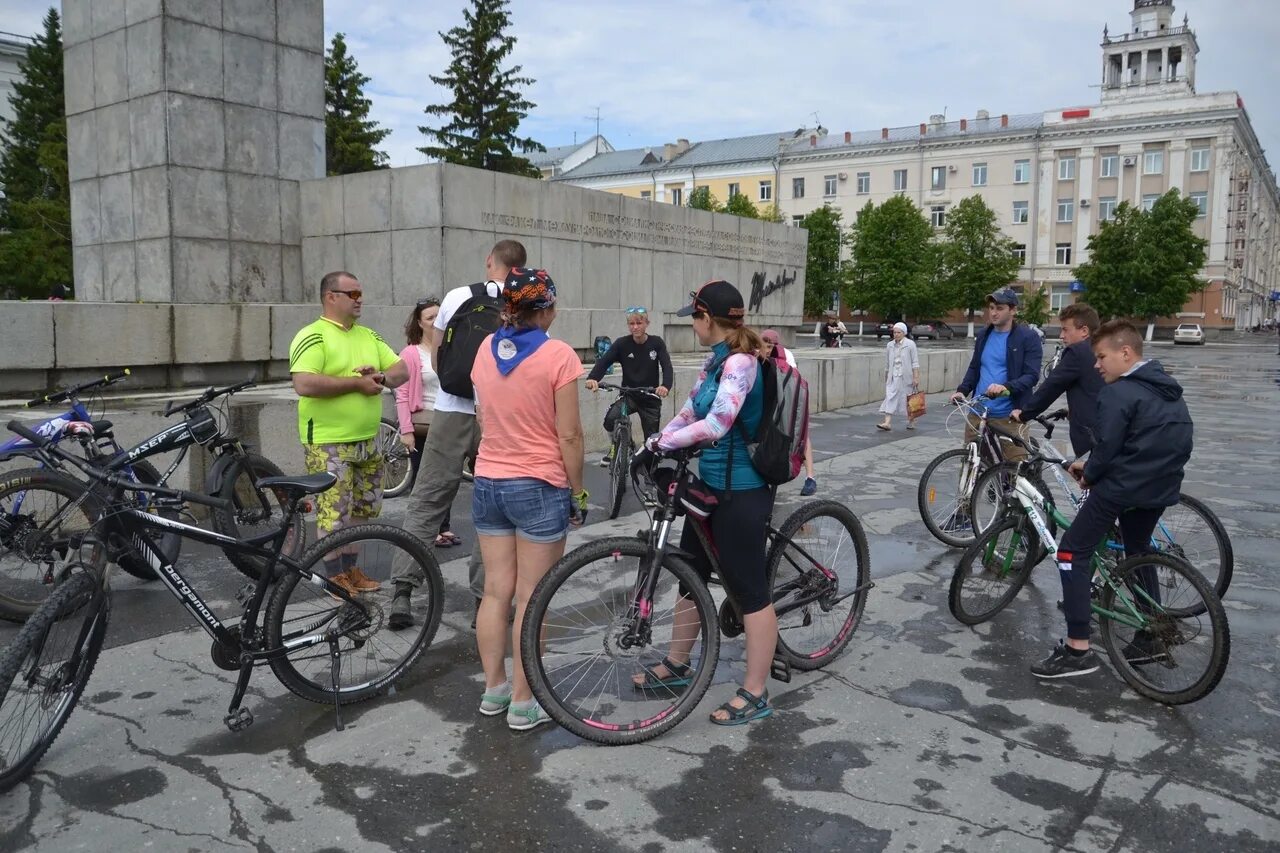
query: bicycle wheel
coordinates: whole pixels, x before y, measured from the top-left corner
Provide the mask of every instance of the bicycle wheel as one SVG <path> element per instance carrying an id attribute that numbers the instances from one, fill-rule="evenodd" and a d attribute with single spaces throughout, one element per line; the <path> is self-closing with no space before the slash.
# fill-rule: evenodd
<path id="1" fill-rule="evenodd" d="M 386 417 L 380 420 L 377 436 L 377 445 L 384 459 L 383 476 L 383 499 L 399 497 L 412 489 L 415 477 L 410 452 L 401 441 L 398 424 Z"/>
<path id="2" fill-rule="evenodd" d="M 691 713 L 710 686 L 720 648 L 715 604 L 705 584 L 687 564 L 669 555 L 660 567 L 645 641 L 627 648 L 620 642 L 637 617 L 634 592 L 641 568 L 648 556 L 647 546 L 636 538 L 617 537 L 594 541 L 569 552 L 546 573 L 531 595 L 521 633 L 521 654 L 524 671 L 536 699 L 556 722 L 580 737 L 612 746 L 644 742 L 670 729 Z M 678 619 L 683 628 L 690 670 L 685 684 L 641 689 L 634 684 L 634 676 L 648 676 L 672 649 Z M 680 598 L 681 586 L 692 598 Z"/>
<path id="3" fill-rule="evenodd" d="M 1152 544 L 1158 552 L 1169 553 L 1184 559 L 1209 582 L 1219 599 L 1224 597 L 1232 578 L 1234 563 L 1233 546 L 1221 522 L 1205 504 L 1196 498 L 1183 494 L 1176 505 L 1166 508 L 1152 536 Z"/>
<path id="4" fill-rule="evenodd" d="M 954 574 L 949 589 L 949 609 L 957 620 L 967 625 L 975 625 L 990 619 L 1011 602 L 1028 578 L 1033 564 L 1028 561 L 1028 549 L 1037 539 L 1025 518 L 1009 517 L 996 523 L 978 538 L 963 554 Z"/>
<path id="5" fill-rule="evenodd" d="M 85 497 L 87 486 L 82 482 L 60 473 L 44 469 L 25 469 L 8 473 L 0 485 L 0 619 L 17 622 L 25 621 L 46 598 L 67 566 L 82 561 L 97 565 L 106 558 L 104 550 L 98 542 L 80 543 L 93 525 L 97 515 L 95 498 Z"/>
<path id="6" fill-rule="evenodd" d="M 400 529 L 381 524 L 364 524 L 339 530 L 314 542 L 300 561 L 301 574 L 290 570 L 279 582 L 267 607 L 265 625 L 268 645 L 276 650 L 303 637 L 337 633 L 340 658 L 338 693 L 341 704 L 365 700 L 385 692 L 409 670 L 431 642 L 442 618 L 444 584 L 433 553 L 422 541 Z M 274 675 L 291 691 L 313 702 L 328 703 L 334 701 L 330 643 L 298 646 L 270 663 Z M 312 581 L 313 574 L 332 576 L 340 571 L 340 556 L 353 553 L 356 565 L 365 575 L 381 584 L 380 588 L 356 595 L 357 604 L 335 598 Z M 387 619 L 393 595 L 392 566 L 398 562 L 424 578 L 411 597 L 412 627 L 392 631 Z"/>
<path id="7" fill-rule="evenodd" d="M 1103 641 L 1114 668 L 1135 691 L 1160 703 L 1175 705 L 1196 701 L 1209 693 L 1223 677 L 1229 659 L 1230 637 L 1226 611 L 1207 580 L 1184 560 L 1168 553 L 1133 556 L 1119 562 L 1112 575 L 1113 585 L 1104 586 L 1099 606 L 1095 606 Z"/>
<path id="8" fill-rule="evenodd" d="M 232 504 L 228 507 L 211 511 L 214 529 L 218 532 L 236 539 L 245 539 L 264 534 L 282 525 L 288 501 L 287 493 L 282 490 L 260 490 L 255 484 L 260 478 L 283 475 L 279 467 L 266 458 L 254 453 L 246 453 L 240 459 L 228 466 L 217 495 Z M 282 553 L 293 558 L 304 550 L 306 536 L 305 523 L 300 513 L 294 514 Z M 253 555 L 237 553 L 225 548 L 227 559 L 243 574 L 255 580 L 260 576 L 265 559 Z"/>
<path id="9" fill-rule="evenodd" d="M 158 578 L 158 573 L 131 548 L 125 547 L 118 553 L 112 555 L 117 564 L 127 573 L 142 580 L 153 580 Z M 181 549 L 182 537 L 175 532 L 148 531 L 148 535 L 152 537 L 169 563 L 175 562 Z M 126 493 L 126 498 L 137 502 L 144 508 L 165 519 L 180 520 L 181 514 L 176 506 L 154 505 L 156 499 L 142 493 Z M 150 485 L 160 485 L 160 474 L 152 464 L 144 460 L 129 463 L 137 482 Z"/>
<path id="10" fill-rule="evenodd" d="M 774 607 L 778 612 L 778 652 L 795 670 L 815 670 L 827 664 L 847 646 L 861 618 L 869 590 L 870 572 L 867 539 L 857 516 L 845 506 L 832 500 L 805 503 L 784 521 L 770 549 L 767 563 Z"/>
<path id="11" fill-rule="evenodd" d="M 110 600 L 93 576 L 76 572 L 53 590 L 0 655 L 0 794 L 27 778 L 61 731 L 87 683 L 100 652 L 109 617 Z"/>
<path id="12" fill-rule="evenodd" d="M 615 433 L 613 448 L 614 452 L 610 467 L 609 498 L 609 518 L 614 519 L 618 517 L 627 489 L 632 452 L 629 426 L 626 431 L 619 430 Z"/>
<path id="13" fill-rule="evenodd" d="M 944 543 L 957 547 L 965 547 L 975 540 L 969 504 L 973 486 L 980 471 L 973 471 L 969 459 L 969 449 L 965 447 L 944 452 L 929 463 L 920 480 L 918 488 L 918 507 L 923 521 L 931 534 Z"/>
<path id="14" fill-rule="evenodd" d="M 984 471 L 977 480 L 970 503 L 970 512 L 975 528 L 980 535 L 1008 512 L 1019 515 L 1023 512 L 1021 504 L 1015 500 L 1009 505 L 1005 496 L 1012 490 L 1017 469 L 1017 462 L 1003 462 Z M 1051 493 L 1047 485 L 1039 475 L 1025 472 L 1021 475 L 1031 482 L 1049 505 L 1054 503 Z M 1044 545 L 1037 537 L 1036 546 L 1031 553 L 1031 566 L 1038 564 L 1049 554 Z M 1057 537 L 1057 523 L 1052 517 L 1046 516 L 1045 521 L 1051 535 Z"/>

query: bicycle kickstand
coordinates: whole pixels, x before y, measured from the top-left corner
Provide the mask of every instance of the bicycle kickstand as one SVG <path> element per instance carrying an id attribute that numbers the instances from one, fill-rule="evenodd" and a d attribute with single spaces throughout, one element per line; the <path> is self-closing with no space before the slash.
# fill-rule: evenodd
<path id="1" fill-rule="evenodd" d="M 329 639 L 331 666 L 331 678 L 335 718 L 335 727 L 337 731 L 344 731 L 344 724 L 342 720 L 339 687 L 341 658 L 337 638 L 336 637 Z"/>
<path id="2" fill-rule="evenodd" d="M 224 723 L 231 732 L 242 732 L 254 723 L 254 717 L 250 710 L 240 705 L 246 691 L 253 667 L 252 658 L 242 658 L 240 670 L 233 696 L 227 713 L 224 717 Z"/>

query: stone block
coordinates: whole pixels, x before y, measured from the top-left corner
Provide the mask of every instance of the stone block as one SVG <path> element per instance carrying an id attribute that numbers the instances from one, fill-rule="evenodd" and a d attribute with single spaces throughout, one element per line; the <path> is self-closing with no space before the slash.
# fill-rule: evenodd
<path id="1" fill-rule="evenodd" d="M 283 290 L 280 246 L 275 244 L 240 242 L 230 242 L 230 302 L 277 303 L 283 299 Z"/>
<path id="2" fill-rule="evenodd" d="M 496 209 L 495 194 L 495 172 L 454 165 L 441 165 L 442 194 L 445 222 L 454 227 L 471 231 L 487 231 L 498 235 L 498 239 L 506 235 L 505 225 L 498 222 L 500 211 Z"/>
<path id="3" fill-rule="evenodd" d="M 387 231 L 391 230 L 391 174 L 388 169 L 342 176 L 342 204 L 343 230 L 349 234 L 360 232 Z"/>
<path id="4" fill-rule="evenodd" d="M 650 235 L 646 245 L 656 251 L 684 252 L 686 240 L 688 208 L 667 204 L 653 203 L 650 207 L 651 225 L 649 229 Z"/>
<path id="5" fill-rule="evenodd" d="M 71 222 L 72 241 L 74 246 L 83 246 L 101 243 L 100 192 L 100 179 L 88 179 L 81 181 L 73 182 L 70 188 Z"/>
<path id="6" fill-rule="evenodd" d="M 653 256 L 651 251 L 624 247 L 619 251 L 619 294 L 621 307 L 643 306 L 654 312 L 656 307 L 653 303 Z"/>
<path id="7" fill-rule="evenodd" d="M 557 311 L 557 315 L 554 323 L 549 332 L 552 337 L 565 342 L 575 349 L 585 349 L 590 348 L 592 342 L 591 311 L 583 309 L 566 309 Z"/>
<path id="8" fill-rule="evenodd" d="M 286 303 L 297 303 L 305 301 L 305 292 L 302 273 L 302 251 L 300 245 L 281 245 L 282 285 L 282 300 Z"/>
<path id="9" fill-rule="evenodd" d="M 739 256 L 740 260 L 760 262 L 764 260 L 764 235 L 767 223 L 757 220 L 746 219 L 739 217 Z"/>
<path id="10" fill-rule="evenodd" d="M 278 49 L 278 68 L 279 110 L 310 118 L 324 118 L 324 62 L 322 54 L 280 45 Z"/>
<path id="11" fill-rule="evenodd" d="M 223 27 L 223 17 L 222 0 L 165 0 L 165 13 L 167 17 L 177 18 L 219 28 Z"/>
<path id="12" fill-rule="evenodd" d="M 223 33 L 223 73 L 224 97 L 228 102 L 273 109 L 277 106 L 277 46 L 271 42 L 231 32 Z"/>
<path id="13" fill-rule="evenodd" d="M 91 0 L 91 13 L 92 33 L 94 37 L 98 38 L 124 27 L 126 22 L 125 0 Z"/>
<path id="14" fill-rule="evenodd" d="M 281 240 L 283 244 L 299 248 L 301 241 L 300 188 L 300 183 L 296 181 L 278 181 L 278 188 L 280 200 Z"/>
<path id="15" fill-rule="evenodd" d="M 226 177 L 230 239 L 255 242 L 280 243 L 281 223 L 279 183 L 276 179 L 227 173 Z"/>
<path id="16" fill-rule="evenodd" d="M 224 106 L 226 142 L 226 169 L 252 174 L 274 177 L 279 173 L 278 148 L 278 124 L 275 112 L 268 110 L 231 104 Z"/>
<path id="17" fill-rule="evenodd" d="M 391 232 L 391 284 L 392 302 L 397 305 L 413 304 L 419 299 L 429 295 L 442 298 L 446 289 L 443 277 L 441 254 L 442 228 L 424 228 Z"/>
<path id="18" fill-rule="evenodd" d="M 137 297 L 139 301 L 168 303 L 173 301 L 173 272 L 171 258 L 171 241 L 167 238 L 139 240 L 135 243 L 135 259 L 137 279 Z"/>
<path id="19" fill-rule="evenodd" d="M 103 243 L 130 241 L 134 239 L 132 181 L 130 173 L 121 173 L 100 178 L 100 236 Z"/>
<path id="20" fill-rule="evenodd" d="M 131 173 L 132 183 L 132 209 L 134 237 L 139 240 L 170 236 L 168 178 L 166 167 L 154 167 Z"/>
<path id="21" fill-rule="evenodd" d="M 34 301 L 20 302 L 8 302 L 5 307 L 6 331 L 0 338 L 0 372 L 54 364 L 54 303 Z"/>
<path id="22" fill-rule="evenodd" d="M 494 228 L 506 236 L 540 238 L 543 232 L 540 224 L 539 197 L 546 183 L 540 180 L 498 173 L 494 173 L 495 190 L 494 211 L 497 217 Z"/>
<path id="23" fill-rule="evenodd" d="M 218 238 L 225 239 L 228 235 L 228 218 L 225 173 L 209 170 L 171 167 L 170 174 L 172 233 L 177 237 Z"/>
<path id="24" fill-rule="evenodd" d="M 324 52 L 324 41 L 323 0 L 287 0 L 278 4 L 276 21 L 277 39 L 281 44 L 292 46 L 315 52 Z"/>
<path id="25" fill-rule="evenodd" d="M 175 236 L 172 242 L 173 266 L 173 301 L 185 303 L 218 303 L 230 301 L 230 247 L 226 240 L 189 239 Z"/>
<path id="26" fill-rule="evenodd" d="M 446 293 L 450 289 L 484 280 L 484 262 L 495 241 L 493 233 L 488 231 L 475 231 L 457 228 L 444 228 L 442 234 L 443 260 L 443 289 Z M 559 288 L 561 283 L 558 274 L 550 271 Z M 576 302 L 566 301 L 570 306 Z"/>
<path id="27" fill-rule="evenodd" d="M 164 39 L 166 87 L 173 92 L 222 99 L 224 95 L 223 70 L 223 33 L 219 30 L 177 19 L 187 17 L 175 11 L 173 2 L 167 8 Z M 191 0 L 191 6 L 208 6 L 217 9 L 220 20 L 220 0 Z M 220 26 L 220 21 L 213 26 Z"/>
<path id="28" fill-rule="evenodd" d="M 89 40 L 93 36 L 92 25 L 91 0 L 62 0 L 62 40 L 64 48 Z"/>
<path id="29" fill-rule="evenodd" d="M 205 363 L 259 361 L 270 357 L 270 310 L 265 306 L 232 304 L 228 305 L 173 305 L 174 351 L 175 363 Z M 210 334 L 210 330 L 218 330 L 218 334 Z"/>
<path id="30" fill-rule="evenodd" d="M 610 193 L 590 191 L 582 193 L 582 223 L 581 238 L 584 243 L 591 243 L 616 246 L 620 241 L 620 224 L 622 196 Z"/>
<path id="31" fill-rule="evenodd" d="M 162 92 L 133 100 L 129 102 L 131 162 L 133 169 L 153 166 L 166 165 L 168 161 L 168 141 L 166 109 L 169 95 Z"/>
<path id="32" fill-rule="evenodd" d="M 206 169 L 221 169 L 225 167 L 225 125 L 222 102 L 170 93 L 169 98 L 168 128 L 169 132 L 169 163 L 178 166 L 188 166 Z"/>
<path id="33" fill-rule="evenodd" d="M 298 305 L 270 305 L 270 358 L 274 360 L 287 360 L 289 356 L 289 347 L 299 330 L 314 321 L 320 312 L 317 298 L 312 304 Z"/>
<path id="34" fill-rule="evenodd" d="M 367 291 L 365 305 L 390 305 L 393 300 L 391 268 L 391 232 L 348 234 L 345 239 L 345 268 L 363 283 Z"/>
<path id="35" fill-rule="evenodd" d="M 64 99 L 67 115 L 73 115 L 93 109 L 95 105 L 95 88 L 93 64 L 93 44 L 88 40 L 66 47 L 63 54 L 64 70 Z"/>
<path id="36" fill-rule="evenodd" d="M 126 16 L 126 23 L 131 25 L 160 16 L 162 9 L 162 0 L 125 0 Z"/>
<path id="37" fill-rule="evenodd" d="M 566 241 L 580 240 L 583 222 L 582 203 L 583 190 L 577 187 L 558 183 L 544 183 L 539 192 L 539 215 L 543 220 L 544 227 L 543 236 Z"/>
<path id="38" fill-rule="evenodd" d="M 134 243 L 129 242 L 103 245 L 103 263 L 104 295 L 106 301 L 119 303 L 136 302 L 138 298 Z"/>
<path id="39" fill-rule="evenodd" d="M 277 116 L 279 131 L 279 177 L 295 180 L 305 180 L 316 179 L 324 176 L 325 152 L 324 121 L 282 114 Z"/>
<path id="40" fill-rule="evenodd" d="M 127 101 L 103 107 L 94 111 L 94 130 L 97 158 L 97 171 L 99 175 L 108 175 L 128 171 L 131 165 L 130 148 L 130 107 Z"/>
<path id="41" fill-rule="evenodd" d="M 301 228 L 303 237 L 329 235 L 337 235 L 345 233 L 344 215 L 344 178 L 339 176 L 317 180 L 305 180 L 300 182 Z"/>
<path id="42" fill-rule="evenodd" d="M 683 272 L 679 279 L 684 285 L 681 296 L 677 297 L 676 306 L 687 304 L 689 292 L 697 289 L 701 284 L 714 278 L 728 278 L 738 270 L 736 259 L 731 270 L 725 268 L 727 263 L 715 258 L 700 254 L 686 253 L 684 257 Z"/>
<path id="43" fill-rule="evenodd" d="M 58 306 L 55 340 L 55 359 L 57 368 L 99 368 L 104 366 L 171 364 L 172 328 L 171 308 L 167 305 L 105 304 L 68 303 Z M 94 340 L 95 346 L 85 347 L 85 340 Z M 103 329 L 113 330 L 110 335 L 102 334 Z"/>
<path id="44" fill-rule="evenodd" d="M 418 166 L 404 167 L 387 170 L 391 177 L 391 227 L 395 229 L 438 228 L 442 225 L 441 204 L 442 206 L 440 166 L 431 164 Z"/>
<path id="45" fill-rule="evenodd" d="M 73 182 L 98 176 L 97 165 L 96 110 L 72 115 L 67 116 L 67 135 L 69 179 Z"/>
<path id="46" fill-rule="evenodd" d="M 126 69 L 128 97 L 135 98 L 161 91 L 164 87 L 163 44 L 163 20 L 157 16 L 128 27 L 125 33 L 127 49 Z"/>
<path id="47" fill-rule="evenodd" d="M 276 0 L 223 0 L 223 26 L 226 30 L 253 36 L 268 42 L 276 41 Z M 286 6 L 291 0 L 284 0 Z"/>
<path id="48" fill-rule="evenodd" d="M 408 312 L 408 306 L 394 306 L 389 305 L 368 305 L 363 308 L 359 323 L 381 335 L 392 349 L 398 352 L 405 344 L 403 329 Z"/>
<path id="49" fill-rule="evenodd" d="M 101 245 L 83 245 L 73 237 L 74 290 L 77 300 L 84 302 L 99 302 L 103 300 L 103 289 Z"/>
<path id="50" fill-rule="evenodd" d="M 586 243 L 582 247 L 582 286 L 580 298 L 575 304 L 581 307 L 617 310 L 624 306 L 619 305 L 620 293 L 620 247 Z"/>
<path id="51" fill-rule="evenodd" d="M 550 273 L 557 286 L 558 300 L 564 306 L 583 306 L 583 244 L 575 240 L 565 240 L 547 237 L 540 241 L 541 251 L 535 256 L 539 265 Z"/>
<path id="52" fill-rule="evenodd" d="M 304 302 L 318 302 L 320 282 L 323 276 L 330 272 L 345 269 L 345 238 L 338 236 L 319 236 L 302 238 L 302 267 Z"/>
<path id="53" fill-rule="evenodd" d="M 696 288 L 697 283 L 687 280 L 684 275 L 683 255 L 675 252 L 654 252 L 651 256 L 653 268 L 653 294 L 651 307 L 660 312 L 668 312 L 676 310 L 689 302 L 688 293 Z"/>

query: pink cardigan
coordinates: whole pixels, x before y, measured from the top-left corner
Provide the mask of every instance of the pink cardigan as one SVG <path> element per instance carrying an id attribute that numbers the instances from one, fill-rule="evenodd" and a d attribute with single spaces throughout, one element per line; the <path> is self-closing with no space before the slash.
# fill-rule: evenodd
<path id="1" fill-rule="evenodd" d="M 399 354 L 408 369 L 408 380 L 394 390 L 400 434 L 413 434 L 412 413 L 422 409 L 422 368 L 421 353 L 417 345 L 409 344 Z"/>

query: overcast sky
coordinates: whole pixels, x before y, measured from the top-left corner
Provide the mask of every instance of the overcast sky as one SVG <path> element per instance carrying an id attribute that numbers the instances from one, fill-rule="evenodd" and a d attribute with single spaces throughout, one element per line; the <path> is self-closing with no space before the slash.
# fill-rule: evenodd
<path id="1" fill-rule="evenodd" d="M 811 126 L 815 115 L 833 132 L 915 124 L 945 110 L 949 120 L 972 115 L 984 107 L 994 115 L 1094 104 L 1099 99 L 1102 27 L 1125 33 L 1133 0 L 643 0 L 513 0 L 510 7 L 517 44 L 513 58 L 535 82 L 526 93 L 537 105 L 521 129 L 550 147 L 591 137 L 599 107 L 601 133 L 618 148 L 658 145 L 682 136 L 693 141 Z M 421 162 L 423 106 L 448 99 L 428 78 L 445 70 L 449 57 L 438 33 L 461 23 L 464 0 L 326 0 L 326 38 L 343 31 L 362 71 L 373 79 L 368 87 L 376 119 L 394 131 L 384 146 L 395 166 Z M 1238 90 L 1274 169 L 1280 166 L 1280 8 L 1278 0 L 1181 0 L 1176 3 L 1176 24 L 1186 12 L 1199 41 L 1197 91 Z M 0 30 L 34 31 L 47 4 L 33 0 L 0 0 Z"/>

